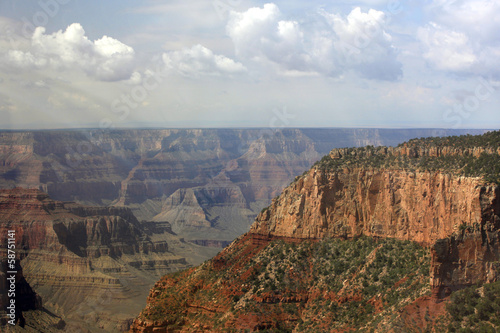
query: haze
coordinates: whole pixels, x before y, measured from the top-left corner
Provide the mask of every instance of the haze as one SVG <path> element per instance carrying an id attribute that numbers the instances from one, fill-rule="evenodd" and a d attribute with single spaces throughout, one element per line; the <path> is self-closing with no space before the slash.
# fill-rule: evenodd
<path id="1" fill-rule="evenodd" d="M 493 1 L 480 0 L 400 1 L 276 1 L 271 3 L 244 0 L 142 1 L 107 1 L 59 0 L 21 1 L 8 0 L 0 2 L 0 129 L 13 129 L 143 127 L 384 127 L 498 128 L 500 49 L 500 3 Z"/>

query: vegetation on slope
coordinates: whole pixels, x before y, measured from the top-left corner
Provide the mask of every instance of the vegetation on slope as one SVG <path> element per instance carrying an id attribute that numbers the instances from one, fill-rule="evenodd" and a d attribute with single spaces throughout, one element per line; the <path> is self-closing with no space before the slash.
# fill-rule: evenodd
<path id="1" fill-rule="evenodd" d="M 447 310 L 450 317 L 450 321 L 448 328 L 448 332 L 461 332 L 465 333 L 480 332 L 498 332 L 500 329 L 500 281 L 495 283 L 487 284 L 481 287 L 473 286 L 456 292 L 451 295 L 450 301 L 447 305 Z"/>
<path id="2" fill-rule="evenodd" d="M 476 147 L 491 148 L 497 149 L 500 145 L 500 130 L 498 131 L 491 131 L 481 135 L 464 135 L 458 136 L 436 137 L 432 137 L 416 139 L 412 139 L 405 143 L 399 144 L 398 147 L 406 145 L 412 147 L 423 147 L 427 148 L 436 147 L 449 147 L 472 148 Z"/>
<path id="3" fill-rule="evenodd" d="M 297 244 L 292 241 L 260 239 L 260 235 L 246 234 L 213 259 L 198 267 L 164 277 L 154 287 L 147 307 L 141 314 L 140 319 L 155 322 L 154 326 L 164 326 L 189 332 L 203 331 L 222 332 L 258 331 L 267 332 L 455 332 L 495 332 L 499 330 L 500 294 L 500 283 L 471 288 L 453 293 L 448 304 L 430 297 L 429 272 L 430 257 L 429 250 L 409 241 L 363 237 L 348 240 L 328 239 L 317 241 L 303 241 Z M 329 171 L 337 171 L 351 167 L 394 168 L 412 171 L 438 171 L 467 176 L 484 177 L 485 181 L 500 183 L 500 130 L 480 136 L 467 136 L 443 138 L 416 139 L 394 148 L 372 146 L 339 150 L 316 163 L 314 167 Z"/>
<path id="4" fill-rule="evenodd" d="M 370 146 L 359 148 L 346 148 L 340 158 L 333 158 L 328 154 L 314 165 L 321 170 L 338 171 L 346 167 L 359 167 L 382 168 L 388 169 L 395 168 L 411 171 L 438 171 L 473 177 L 483 177 L 486 182 L 500 184 L 500 155 L 497 151 L 500 147 L 500 131 L 494 131 L 478 136 L 466 135 L 441 138 L 437 137 L 414 139 L 400 145 L 393 150 L 386 147 L 376 147 Z M 403 149 L 412 150 L 416 153 L 407 155 L 394 153 Z M 441 149 L 440 156 L 431 156 L 430 151 Z M 477 156 L 473 150 L 479 148 L 485 150 Z"/>
<path id="5" fill-rule="evenodd" d="M 299 245 L 276 240 L 250 254 L 248 243 L 243 246 L 239 243 L 230 250 L 194 270 L 190 270 L 166 277 L 157 284 L 154 292 L 158 294 L 147 309 L 142 314 L 142 318 L 154 321 L 166 321 L 170 327 L 188 327 L 193 323 L 202 323 L 206 329 L 222 330 L 257 329 L 272 332 L 291 332 L 294 328 L 301 332 L 318 332 L 333 329 L 351 329 L 368 332 L 375 329 L 403 327 L 404 323 L 396 314 L 411 302 L 429 292 L 429 252 L 415 243 L 390 239 L 376 240 L 367 236 L 352 240 L 326 239 L 319 242 L 303 242 Z"/>
<path id="6" fill-rule="evenodd" d="M 305 241 L 299 244 L 276 240 L 260 245 L 253 245 L 248 237 L 201 266 L 166 276 L 156 284 L 152 291 L 154 298 L 150 298 L 148 307 L 141 314 L 141 319 L 159 323 L 163 326 L 188 332 L 242 332 L 249 331 L 272 332 L 487 332 L 497 332 L 500 328 L 500 282 L 471 287 L 453 293 L 448 301 L 438 302 L 430 298 L 429 273 L 430 251 L 413 242 L 390 239 L 376 239 L 364 236 L 353 240 L 327 239 L 317 242 Z"/>

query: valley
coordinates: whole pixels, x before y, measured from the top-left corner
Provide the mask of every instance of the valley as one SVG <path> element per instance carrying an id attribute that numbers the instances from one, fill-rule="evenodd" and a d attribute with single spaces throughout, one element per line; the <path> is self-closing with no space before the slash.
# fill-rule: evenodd
<path id="1" fill-rule="evenodd" d="M 293 243 L 339 236 L 350 239 L 363 235 L 377 237 L 385 235 L 428 245 L 440 237 L 446 237 L 458 221 L 473 217 L 477 223 L 481 219 L 477 204 L 469 203 L 449 207 L 447 203 L 459 199 L 468 202 L 477 196 L 477 182 L 467 179 L 460 180 L 441 174 L 412 174 L 407 169 L 390 171 L 350 167 L 334 175 L 324 171 L 328 161 L 319 160 L 326 154 L 335 159 L 358 150 L 330 149 L 336 147 L 396 145 L 414 137 L 485 132 L 479 130 L 294 129 L 272 130 L 267 129 L 125 130 L 73 130 L 0 133 L 1 231 L 15 229 L 19 237 L 16 245 L 25 280 L 41 298 L 43 307 L 58 319 L 50 321 L 56 330 L 63 321 L 66 329 L 81 329 L 93 332 L 117 332 L 126 330 L 143 307 L 150 289 L 164 274 L 192 268 L 213 257 L 236 238 L 259 249 L 279 239 Z M 440 218 L 451 219 L 445 226 L 438 223 L 438 215 L 432 211 L 424 212 L 425 208 L 435 203 L 439 205 Z M 392 148 L 369 148 L 372 155 L 394 155 Z M 442 186 L 439 191 L 440 201 L 430 194 L 437 185 Z M 415 219 L 425 224 L 424 228 L 408 224 Z M 459 192 L 450 194 L 447 190 L 459 185 Z M 36 322 L 38 317 L 27 311 L 26 316 Z M 446 259 L 434 259 L 447 268 Z M 223 256 L 234 248 L 234 244 L 217 257 Z M 321 165 L 307 171 L 315 161 Z M 428 198 L 423 201 L 415 201 L 419 195 Z M 425 274 L 412 282 L 423 281 Z M 398 148 L 398 154 L 410 156 Z M 438 268 L 435 280 L 442 274 Z M 221 267 L 228 266 L 225 258 Z M 292 293 L 286 297 L 299 297 Z"/>
<path id="2" fill-rule="evenodd" d="M 468 133 L 481 134 L 482 130 L 399 129 L 200 129 L 60 130 L 56 131 L 0 132 L 0 188 L 8 189 L 13 187 L 36 188 L 46 193 L 55 200 L 76 202 L 87 205 L 129 207 L 138 220 L 169 222 L 174 232 L 188 240 L 207 240 L 230 241 L 247 231 L 256 215 L 295 178 L 334 148 L 387 145 L 392 146 L 416 137 L 439 136 Z"/>

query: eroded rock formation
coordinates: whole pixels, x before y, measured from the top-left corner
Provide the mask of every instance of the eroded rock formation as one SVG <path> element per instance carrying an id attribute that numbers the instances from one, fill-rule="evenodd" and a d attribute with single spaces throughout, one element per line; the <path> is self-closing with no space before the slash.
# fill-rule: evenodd
<path id="1" fill-rule="evenodd" d="M 375 237 L 389 237 L 417 242 L 432 248 L 431 284 L 435 294 L 441 297 L 453 290 L 481 282 L 493 282 L 499 279 L 500 205 L 500 187 L 486 184 L 481 177 L 467 177 L 439 171 L 413 171 L 390 168 L 347 167 L 335 172 L 314 168 L 283 191 L 281 195 L 273 200 L 271 206 L 258 216 L 250 231 L 256 242 L 274 238 L 321 239 L 327 237 L 355 238 L 363 235 Z M 500 154 L 498 150 L 479 147 L 472 149 L 445 148 L 435 149 L 413 149 L 401 148 L 378 148 L 378 154 L 416 158 L 423 155 L 431 157 L 451 155 L 470 155 L 477 158 L 483 154 Z M 347 151 L 342 149 L 334 149 L 329 156 L 333 158 L 341 158 Z"/>
<path id="2" fill-rule="evenodd" d="M 55 201 L 39 190 L 15 188 L 11 190 L 0 190 L 0 233 L 6 236 L 8 229 L 15 232 L 16 257 L 21 260 L 24 276 L 34 290 L 42 296 L 46 307 L 63 318 L 71 328 L 100 327 L 108 331 L 116 331 L 128 325 L 131 318 L 141 309 L 140 300 L 144 298 L 151 284 L 161 275 L 191 266 L 184 256 L 169 252 L 169 241 L 181 243 L 170 231 L 170 227 L 160 228 L 156 226 L 152 228 L 142 226 L 128 208 L 112 207 L 88 207 L 69 202 Z M 6 257 L 7 239 L 2 237 L 1 246 L 2 257 Z M 194 245 L 189 249 L 195 254 Z"/>
<path id="3" fill-rule="evenodd" d="M 498 281 L 500 277 L 500 187 L 487 179 L 498 179 L 500 131 L 483 137 L 452 138 L 448 141 L 417 140 L 394 148 L 335 149 L 325 158 L 291 184 L 259 214 L 249 232 L 235 241 L 209 262 L 181 276 L 166 276 L 151 290 L 147 306 L 132 327 L 132 332 L 149 332 L 176 329 L 194 332 L 198 329 L 217 332 L 217 322 L 223 319 L 225 328 L 254 330 L 287 328 L 296 331 L 323 321 L 328 328 L 328 316 L 337 316 L 358 307 L 363 310 L 350 312 L 349 323 L 334 330 L 339 332 L 358 327 L 373 327 L 380 331 L 397 331 L 417 318 L 424 329 L 435 328 L 445 310 L 441 301 L 454 291 L 472 285 Z M 423 260 L 403 276 L 397 276 L 414 253 L 387 256 L 387 251 L 394 251 L 394 245 L 385 246 L 387 238 L 399 240 L 404 244 L 418 243 L 430 252 L 426 275 L 416 273 L 424 267 Z M 346 244 L 343 252 L 324 244 L 338 244 L 332 240 L 345 239 L 346 243 L 367 238 L 382 242 L 361 259 L 354 259 L 353 267 L 341 260 L 362 252 L 364 247 L 353 248 Z M 408 284 L 416 287 L 423 282 L 422 293 L 411 296 L 399 288 Z M 358 326 L 356 317 L 368 311 L 372 317 Z M 437 310 L 435 314 L 425 315 L 416 309 L 420 306 Z M 376 275 L 372 280 L 357 280 L 370 272 Z M 206 298 L 216 289 L 223 293 L 214 299 Z M 182 298 L 173 298 L 173 290 L 183 290 Z M 328 309 L 320 318 L 316 315 L 318 307 Z M 372 319 L 388 310 L 385 319 Z M 340 281 L 331 281 L 333 287 L 326 282 L 333 275 Z M 476 141 L 485 142 L 485 146 L 472 146 Z M 376 288 L 389 287 L 385 294 Z M 386 311 L 384 306 L 396 303 Z M 260 307 L 272 312 L 261 312 Z"/>
<path id="4" fill-rule="evenodd" d="M 251 230 L 252 233 L 274 237 L 312 238 L 337 237 L 351 238 L 363 235 L 379 237 L 393 237 L 404 240 L 410 240 L 429 245 L 441 238 L 447 237 L 461 225 L 479 223 L 482 219 L 481 194 L 483 190 L 480 179 L 453 176 L 436 172 L 415 172 L 400 170 L 381 170 L 357 168 L 333 173 L 324 172 L 317 169 L 311 169 L 308 174 L 286 189 L 278 198 L 274 199 L 270 207 L 259 215 Z"/>
<path id="5" fill-rule="evenodd" d="M 309 166 L 334 147 L 373 145 L 395 145 L 410 138 L 424 136 L 439 136 L 467 132 L 483 133 L 480 131 L 410 130 L 356 129 L 235 129 L 103 130 L 14 132 L 0 132 L 0 188 L 11 188 L 16 186 L 41 189 L 55 199 L 94 205 L 112 205 L 129 207 L 140 220 L 152 220 L 171 223 L 175 231 L 187 239 L 231 240 L 247 231 L 258 212 L 270 202 L 297 175 L 307 170 Z M 196 194 L 197 201 L 186 201 L 182 209 L 171 204 L 178 202 L 188 190 Z"/>

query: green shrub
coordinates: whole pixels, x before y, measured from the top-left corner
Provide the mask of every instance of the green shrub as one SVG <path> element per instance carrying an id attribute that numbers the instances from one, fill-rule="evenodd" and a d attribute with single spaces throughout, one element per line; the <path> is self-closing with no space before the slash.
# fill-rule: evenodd
<path id="1" fill-rule="evenodd" d="M 496 283 L 486 284 L 482 287 L 484 296 L 479 295 L 478 286 L 473 286 L 453 293 L 450 298 L 450 302 L 447 304 L 446 308 L 451 318 L 451 321 L 448 327 L 451 332 L 496 332 L 500 324 L 500 282 L 494 282 Z"/>
<path id="2" fill-rule="evenodd" d="M 415 150 L 450 147 L 450 150 L 460 150 L 464 152 L 443 154 L 439 156 L 418 155 L 404 156 L 397 156 L 389 154 L 377 153 L 387 148 L 383 147 L 376 148 L 372 147 L 347 148 L 341 158 L 332 159 L 329 155 L 324 156 L 320 161 L 316 162 L 315 167 L 325 171 L 339 171 L 346 167 L 395 168 L 402 168 L 408 171 L 438 171 L 471 177 L 483 177 L 485 182 L 500 184 L 500 155 L 496 152 L 500 145 L 500 131 L 493 131 L 482 135 L 474 136 L 469 135 L 448 137 L 441 138 L 437 137 L 414 139 L 397 146 Z M 472 155 L 465 149 L 470 149 L 480 147 L 492 150 L 491 154 L 484 152 L 478 157 Z"/>

